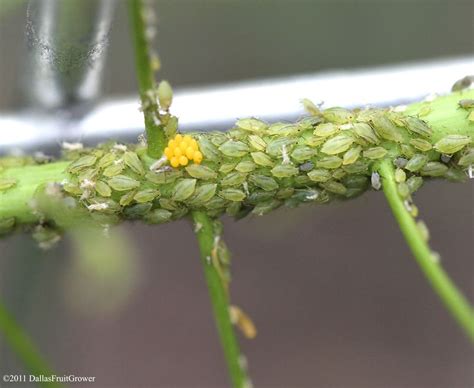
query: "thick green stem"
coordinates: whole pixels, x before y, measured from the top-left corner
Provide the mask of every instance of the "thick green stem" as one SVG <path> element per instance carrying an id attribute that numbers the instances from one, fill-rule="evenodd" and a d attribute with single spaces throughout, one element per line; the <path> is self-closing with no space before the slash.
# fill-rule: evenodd
<path id="1" fill-rule="evenodd" d="M 379 164 L 378 170 L 383 179 L 383 190 L 388 202 L 405 238 L 418 264 L 433 288 L 449 311 L 464 330 L 467 335 L 474 344 L 474 311 L 467 300 L 458 289 L 443 270 L 439 263 L 434 260 L 432 251 L 421 234 L 413 218 L 405 207 L 403 200 L 398 193 L 394 173 L 394 168 L 390 160 L 385 160 Z"/>
<path id="2" fill-rule="evenodd" d="M 224 351 L 229 373 L 234 387 L 239 388 L 245 387 L 248 381 L 248 378 L 242 364 L 239 347 L 230 318 L 229 309 L 229 300 L 217 270 L 212 264 L 211 257 L 215 241 L 215 231 L 212 219 L 203 212 L 196 211 L 192 213 L 195 229 L 199 244 L 201 256 L 201 260 L 208 288 L 221 343 Z"/>
<path id="3" fill-rule="evenodd" d="M 3 334 L 6 341 L 19 358 L 23 363 L 30 374 L 36 376 L 44 375 L 45 376 L 50 376 L 54 374 L 33 343 L 26 333 L 21 328 L 15 320 L 6 309 L 4 305 L 0 302 L 0 330 Z M 48 383 L 44 382 L 39 382 L 38 384 L 43 387 L 62 387 L 62 384 L 55 382 Z"/>
<path id="4" fill-rule="evenodd" d="M 153 96 L 156 85 L 154 75 L 154 64 L 147 37 L 147 28 L 152 28 L 145 22 L 146 14 L 146 9 L 143 0 L 129 0 L 129 14 L 133 40 L 135 49 L 135 58 L 137 78 L 144 116 L 145 126 L 148 144 L 148 155 L 153 158 L 160 158 L 166 145 L 166 137 L 162 127 L 159 123 L 157 115 L 157 106 Z"/>

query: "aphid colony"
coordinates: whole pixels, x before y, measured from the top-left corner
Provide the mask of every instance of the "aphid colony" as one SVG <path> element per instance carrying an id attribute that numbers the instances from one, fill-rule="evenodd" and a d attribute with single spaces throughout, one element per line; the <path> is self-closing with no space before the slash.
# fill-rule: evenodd
<path id="1" fill-rule="evenodd" d="M 112 223 L 122 218 L 141 218 L 151 223 L 159 223 L 182 217 L 192 209 L 203 209 L 212 217 L 225 213 L 241 218 L 249 213 L 262 215 L 282 205 L 293 207 L 308 202 L 325 203 L 335 199 L 347 199 L 361 194 L 369 188 L 380 189 L 382 183 L 375 170 L 378 161 L 389 158 L 397 168 L 397 184 L 400 195 L 411 203 L 410 195 L 422 185 L 423 177 L 443 177 L 453 180 L 463 180 L 474 163 L 474 150 L 471 136 L 453 134 L 432 140 L 432 129 L 420 118 L 391 110 L 369 109 L 352 111 L 341 108 L 333 108 L 321 111 L 315 106 L 310 111 L 314 114 L 295 123 L 268 123 L 252 118 L 238 120 L 234 128 L 226 132 L 218 132 L 177 135 L 170 140 L 164 153 L 170 164 L 151 170 L 144 145 L 126 146 L 108 143 L 96 149 L 76 148 L 67 152 L 72 160 L 68 168 L 68 178 L 61 184 L 65 195 L 73 198 L 92 213 Z M 15 178 L 0 178 L 0 190 L 7 190 L 15 186 Z"/>

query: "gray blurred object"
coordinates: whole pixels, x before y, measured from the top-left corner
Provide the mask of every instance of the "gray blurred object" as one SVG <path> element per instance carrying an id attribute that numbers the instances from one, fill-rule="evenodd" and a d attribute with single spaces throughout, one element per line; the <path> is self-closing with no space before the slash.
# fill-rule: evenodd
<path id="1" fill-rule="evenodd" d="M 26 35 L 28 47 L 28 67 L 27 76 L 24 80 L 27 97 L 34 106 L 48 109 L 69 108 L 79 103 L 92 100 L 98 96 L 100 88 L 106 50 L 113 12 L 116 2 L 111 0 L 30 0 L 28 5 L 27 14 Z"/>
<path id="2" fill-rule="evenodd" d="M 176 92 L 172 108 L 173 113 L 180 117 L 180 127 L 183 131 L 221 129 L 231 127 L 237 118 L 252 116 L 268 120 L 292 120 L 304 114 L 300 101 L 304 97 L 319 103 L 324 102 L 324 107 L 333 106 L 353 107 L 369 105 L 382 106 L 391 106 L 408 103 L 427 97 L 431 93 L 447 93 L 455 80 L 471 73 L 474 66 L 474 56 L 347 71 L 342 70 L 280 78 L 259 80 L 207 87 L 183 89 Z M 143 130 L 143 118 L 139 110 L 138 95 L 127 98 L 103 101 L 92 107 L 88 113 L 80 117 L 71 117 L 71 112 L 66 111 L 53 114 L 31 110 L 0 114 L 0 128 L 10 128 L 0 136 L 0 152 L 13 148 L 31 149 L 65 142 L 83 141 L 90 143 L 107 139 L 134 140 Z"/>

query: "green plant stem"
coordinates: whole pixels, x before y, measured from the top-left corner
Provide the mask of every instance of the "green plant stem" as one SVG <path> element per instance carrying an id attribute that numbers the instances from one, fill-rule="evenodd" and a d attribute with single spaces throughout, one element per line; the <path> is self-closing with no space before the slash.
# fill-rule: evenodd
<path id="1" fill-rule="evenodd" d="M 423 238 L 413 218 L 406 209 L 402 199 L 398 194 L 394 174 L 394 168 L 390 160 L 385 160 L 380 163 L 378 170 L 383 180 L 383 191 L 402 232 L 418 264 L 434 290 L 438 295 L 448 310 L 463 329 L 472 342 L 474 343 L 474 311 L 467 300 L 457 288 L 439 264 L 433 258 L 433 254 L 430 248 Z"/>
<path id="2" fill-rule="evenodd" d="M 33 343 L 26 333 L 22 329 L 0 301 L 0 330 L 4 335 L 5 340 L 23 363 L 30 374 L 36 376 L 44 375 L 45 376 L 50 376 L 54 374 Z M 63 385 L 57 382 L 53 382 L 49 383 L 45 382 L 39 382 L 38 384 L 43 387 L 62 387 Z"/>
<path id="3" fill-rule="evenodd" d="M 240 359 L 240 352 L 238 344 L 230 318 L 229 311 L 229 300 L 216 268 L 212 265 L 211 256 L 214 244 L 215 231 L 212 219 L 203 212 L 195 211 L 192 215 L 201 255 L 201 262 L 203 267 L 213 309 L 215 319 L 222 347 L 224 351 L 227 364 L 232 383 L 235 388 L 240 388 L 245 387 L 248 380 L 246 373 L 241 364 Z"/>
<path id="4" fill-rule="evenodd" d="M 129 15 L 132 32 L 132 38 L 134 43 L 135 53 L 136 72 L 137 76 L 139 89 L 144 115 L 145 126 L 148 144 L 148 155 L 156 159 L 161 157 L 166 144 L 166 136 L 158 120 L 155 108 L 157 109 L 156 102 L 151 100 L 150 92 L 154 90 L 156 86 L 149 44 L 146 34 L 147 26 L 144 19 L 146 10 L 142 0 L 128 0 L 129 10 Z"/>

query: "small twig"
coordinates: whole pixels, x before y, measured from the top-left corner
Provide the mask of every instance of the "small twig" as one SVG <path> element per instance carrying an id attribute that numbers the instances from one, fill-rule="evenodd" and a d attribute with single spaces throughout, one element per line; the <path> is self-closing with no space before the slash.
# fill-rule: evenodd
<path id="1" fill-rule="evenodd" d="M 50 376 L 54 374 L 31 340 L 6 309 L 4 305 L 0 301 L 0 332 L 2 332 L 6 341 L 14 352 L 23 363 L 30 374 L 36 376 L 44 375 L 45 376 Z M 43 387 L 63 387 L 63 385 L 57 382 L 39 382 L 38 384 Z"/>
<path id="2" fill-rule="evenodd" d="M 474 311 L 467 300 L 462 294 L 443 270 L 439 263 L 434 260 L 432 251 L 423 238 L 413 218 L 405 207 L 402 198 L 398 195 L 394 174 L 394 168 L 390 160 L 385 160 L 379 164 L 378 170 L 383 180 L 383 191 L 402 232 L 418 264 L 430 283 L 433 289 L 438 295 L 448 310 L 463 329 L 472 342 L 474 343 Z"/>
<path id="3" fill-rule="evenodd" d="M 229 302 L 227 294 L 224 288 L 218 271 L 212 263 L 211 257 L 214 244 L 215 232 L 213 222 L 211 218 L 203 212 L 196 211 L 191 214 L 194 222 L 195 231 L 199 244 L 201 255 L 201 261 L 209 291 L 214 314 L 221 342 L 225 355 L 230 376 L 234 387 L 239 388 L 245 387 L 249 381 L 243 364 L 242 365 L 239 347 L 230 318 L 229 309 Z"/>
<path id="4" fill-rule="evenodd" d="M 143 110 L 148 144 L 148 155 L 153 158 L 157 159 L 161 157 L 166 144 L 166 137 L 161 123 L 160 125 L 154 93 L 156 86 L 154 72 L 156 68 L 154 59 L 152 57 L 147 36 L 147 24 L 145 20 L 146 9 L 143 0 L 129 0 L 129 14 L 135 51 L 135 56 L 136 70 L 141 101 Z"/>

